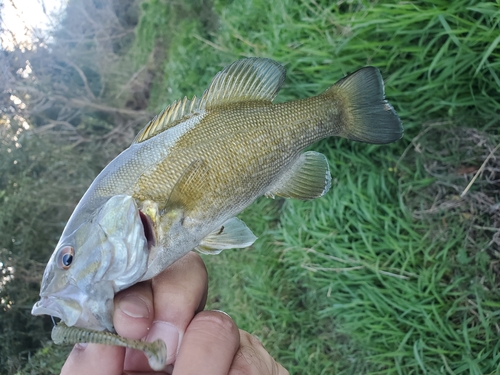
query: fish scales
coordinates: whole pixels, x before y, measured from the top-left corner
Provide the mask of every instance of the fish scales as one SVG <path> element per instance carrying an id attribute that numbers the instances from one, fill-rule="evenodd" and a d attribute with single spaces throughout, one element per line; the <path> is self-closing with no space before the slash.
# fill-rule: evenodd
<path id="1" fill-rule="evenodd" d="M 332 133 L 332 129 L 320 124 L 330 117 L 337 117 L 337 123 L 341 117 L 337 108 L 325 112 L 323 98 L 316 98 L 274 105 L 260 102 L 240 103 L 220 108 L 214 113 L 207 113 L 200 122 L 180 138 L 167 157 L 150 173 L 139 178 L 138 182 L 139 188 L 136 196 L 140 199 L 160 200 L 168 198 L 174 184 L 166 184 L 165 181 L 176 181 L 182 172 L 193 160 L 204 159 L 210 172 L 207 176 L 207 194 L 197 207 L 200 211 L 207 212 L 207 209 L 218 211 L 226 206 L 235 206 L 242 198 L 238 192 L 245 190 L 249 194 L 244 201 L 253 201 L 258 196 L 262 195 L 282 169 L 290 163 L 304 147 Z M 249 181 L 259 181 L 250 185 Z M 249 185 L 253 190 L 249 191 Z"/>
<path id="2" fill-rule="evenodd" d="M 33 306 L 32 314 L 49 314 L 61 318 L 67 325 L 96 330 L 113 331 L 113 298 L 116 293 L 138 282 L 152 278 L 192 249 L 204 254 L 217 254 L 224 249 L 249 247 L 257 238 L 236 215 L 260 196 L 309 200 L 323 196 L 332 187 L 327 157 L 314 151 L 302 152 L 306 147 L 323 138 L 337 136 L 369 143 L 382 144 L 396 141 L 404 135 L 401 121 L 392 107 L 385 99 L 383 81 L 380 73 L 375 67 L 365 67 L 345 77 L 317 96 L 278 104 L 272 103 L 284 81 L 286 70 L 278 63 L 269 59 L 247 58 L 235 62 L 217 74 L 202 97 L 177 101 L 163 111 L 140 131 L 129 148 L 116 157 L 95 179 L 73 212 L 47 265 L 42 282 L 40 301 Z"/>

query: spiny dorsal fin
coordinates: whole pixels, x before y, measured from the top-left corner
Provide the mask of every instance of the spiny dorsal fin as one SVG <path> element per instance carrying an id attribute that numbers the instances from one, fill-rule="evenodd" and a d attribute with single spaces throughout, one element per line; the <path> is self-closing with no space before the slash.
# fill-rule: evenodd
<path id="1" fill-rule="evenodd" d="M 137 135 L 132 143 L 139 143 L 151 138 L 177 124 L 179 120 L 190 117 L 200 110 L 200 100 L 195 96 L 191 101 L 186 97 L 182 100 L 175 101 L 174 103 L 167 107 L 150 121 Z"/>
<path id="2" fill-rule="evenodd" d="M 279 91 L 285 78 L 286 72 L 282 65 L 270 59 L 262 58 L 247 58 L 235 62 L 225 68 L 215 76 L 210 85 L 203 95 L 201 99 L 195 97 L 191 100 L 184 98 L 173 103 L 156 116 L 139 132 L 132 143 L 140 143 L 176 125 L 182 119 L 186 119 L 204 109 L 222 104 L 256 100 L 271 102 Z"/>
<path id="3" fill-rule="evenodd" d="M 286 72 L 282 65 L 270 59 L 262 58 L 246 58 L 235 62 L 225 68 L 214 77 L 209 87 L 202 96 L 200 106 L 206 108 L 217 105 L 245 101 L 272 101 L 279 91 L 285 78 Z"/>

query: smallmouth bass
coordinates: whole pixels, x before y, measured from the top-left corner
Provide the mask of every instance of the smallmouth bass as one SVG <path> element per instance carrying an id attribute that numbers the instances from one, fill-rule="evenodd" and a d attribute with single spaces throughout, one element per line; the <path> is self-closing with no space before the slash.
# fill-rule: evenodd
<path id="1" fill-rule="evenodd" d="M 273 60 L 261 58 L 247 58 L 233 63 L 217 74 L 201 98 L 179 100 L 164 110 L 139 132 L 131 146 L 114 159 L 95 179 L 73 212 L 48 263 L 43 277 L 40 297 L 31 312 L 36 315 L 47 314 L 61 318 L 67 325 L 96 330 L 114 331 L 112 320 L 114 294 L 138 282 L 150 279 L 193 249 L 205 254 L 216 254 L 225 249 L 249 247 L 257 238 L 236 215 L 260 196 L 293 198 L 307 200 L 322 197 L 329 189 L 332 181 L 325 155 L 312 151 L 302 153 L 304 148 L 325 137 L 338 136 L 361 142 L 384 144 L 400 139 L 404 131 L 394 108 L 384 99 L 384 85 L 379 70 L 373 67 L 365 67 L 340 80 L 321 94 L 305 99 L 276 104 L 272 103 L 286 78 L 283 66 Z"/>

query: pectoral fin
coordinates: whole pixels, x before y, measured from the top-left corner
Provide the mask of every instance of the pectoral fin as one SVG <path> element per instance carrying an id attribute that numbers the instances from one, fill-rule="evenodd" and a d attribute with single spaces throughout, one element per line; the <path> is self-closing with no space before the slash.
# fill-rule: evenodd
<path id="1" fill-rule="evenodd" d="M 278 196 L 288 198 L 294 198 L 302 200 L 308 200 L 320 197 L 326 193 L 330 189 L 331 183 L 331 177 L 327 160 L 324 155 L 313 151 L 309 151 L 301 155 L 286 173 L 279 179 L 274 188 L 264 195 L 268 197 Z"/>
<path id="2" fill-rule="evenodd" d="M 207 164 L 201 159 L 199 159 L 192 162 L 186 169 L 175 185 L 166 204 L 165 208 L 170 209 L 180 207 L 186 209 L 190 209 L 196 206 L 196 205 L 202 197 L 203 192 L 206 190 L 205 185 L 207 180 L 208 168 Z"/>
<path id="3" fill-rule="evenodd" d="M 212 255 L 219 254 L 222 250 L 234 248 L 242 248 L 250 246 L 257 238 L 245 224 L 244 222 L 235 217 L 228 220 L 220 227 L 215 230 L 202 240 L 195 250 L 203 254 L 208 254 Z"/>

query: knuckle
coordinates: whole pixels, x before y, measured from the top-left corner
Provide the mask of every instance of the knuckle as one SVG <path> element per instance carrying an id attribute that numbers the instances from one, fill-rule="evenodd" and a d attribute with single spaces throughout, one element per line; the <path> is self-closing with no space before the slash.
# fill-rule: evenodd
<path id="1" fill-rule="evenodd" d="M 231 367 L 230 375 L 252 375 L 256 374 L 263 375 L 289 375 L 289 372 L 274 359 L 265 349 L 263 345 L 258 338 L 244 331 L 240 331 L 240 348 Z"/>
<path id="2" fill-rule="evenodd" d="M 261 341 L 255 336 L 245 331 L 240 330 L 240 335 L 241 341 L 243 346 L 249 346 L 257 348 L 264 348 L 264 347 Z"/>
<path id="3" fill-rule="evenodd" d="M 230 337 L 235 340 L 239 340 L 239 334 L 238 329 L 236 325 L 229 315 L 225 313 L 218 311 L 203 311 L 195 316 L 191 324 L 195 323 L 197 325 L 201 328 L 205 330 L 209 329 L 214 335 L 226 338 Z"/>
<path id="4" fill-rule="evenodd" d="M 193 274 L 196 275 L 202 279 L 208 279 L 208 275 L 205 264 L 202 258 L 197 254 L 193 252 L 190 252 L 184 256 L 184 257 L 177 261 L 178 265 L 184 268 L 184 267 L 192 271 Z"/>
<path id="5" fill-rule="evenodd" d="M 275 361 L 274 362 L 274 368 L 272 374 L 281 375 L 289 375 L 289 372 L 279 363 Z"/>

